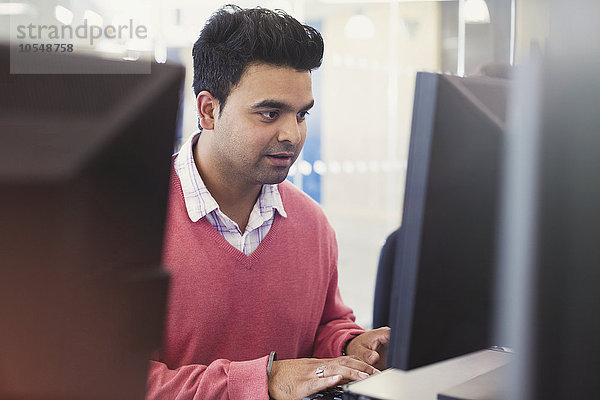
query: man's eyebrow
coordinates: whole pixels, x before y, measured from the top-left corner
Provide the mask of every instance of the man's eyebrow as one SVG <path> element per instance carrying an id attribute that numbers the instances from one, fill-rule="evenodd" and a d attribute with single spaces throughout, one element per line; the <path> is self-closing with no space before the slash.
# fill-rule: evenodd
<path id="1" fill-rule="evenodd" d="M 286 111 L 294 111 L 294 109 L 289 103 L 281 102 L 283 101 L 273 100 L 268 99 L 252 105 L 250 108 L 254 110 L 270 108 L 278 109 Z M 312 100 L 307 104 L 300 110 L 307 110 L 311 109 L 314 105 L 314 100 Z"/>

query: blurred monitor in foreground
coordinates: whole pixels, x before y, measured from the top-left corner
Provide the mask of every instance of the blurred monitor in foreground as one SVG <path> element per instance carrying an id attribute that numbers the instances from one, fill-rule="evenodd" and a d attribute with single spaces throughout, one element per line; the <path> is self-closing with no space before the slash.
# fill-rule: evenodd
<path id="1" fill-rule="evenodd" d="M 143 399 L 148 359 L 152 351 L 160 345 L 168 278 L 160 265 L 167 192 L 183 69 L 173 65 L 153 65 L 151 74 L 128 74 L 126 62 L 73 55 L 43 54 L 38 61 L 64 65 L 66 70 L 94 65 L 113 72 L 104 74 L 9 74 L 9 46 L 0 46 L 0 319 L 0 399 Z M 124 68 L 123 73 L 114 73 L 115 67 Z"/>
<path id="2" fill-rule="evenodd" d="M 550 0 L 549 4 L 552 26 L 546 55 L 528 60 L 518 77 L 509 122 L 502 216 L 500 264 L 503 275 L 501 297 L 503 308 L 499 322 L 506 340 L 514 343 L 516 358 L 511 380 L 506 386 L 512 390 L 507 400 L 527 400 L 550 399 L 556 400 L 600 398 L 600 263 L 600 73 L 600 25 L 596 22 L 600 11 L 600 2 Z"/>
<path id="3" fill-rule="evenodd" d="M 398 239 L 393 276 L 391 315 L 392 334 L 388 354 L 388 366 L 400 369 L 411 369 L 491 346 L 497 209 L 508 81 L 484 77 L 463 78 L 429 73 L 417 73 L 416 86 L 403 215 L 402 232 Z"/>

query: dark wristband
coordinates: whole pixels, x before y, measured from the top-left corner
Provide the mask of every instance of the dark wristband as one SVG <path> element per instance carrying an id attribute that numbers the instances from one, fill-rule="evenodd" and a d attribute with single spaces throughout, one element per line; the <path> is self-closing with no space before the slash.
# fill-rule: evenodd
<path id="1" fill-rule="evenodd" d="M 277 355 L 276 351 L 272 351 L 270 354 L 268 361 L 267 368 L 267 377 L 269 377 L 271 372 L 273 361 L 276 361 L 277 359 Z"/>

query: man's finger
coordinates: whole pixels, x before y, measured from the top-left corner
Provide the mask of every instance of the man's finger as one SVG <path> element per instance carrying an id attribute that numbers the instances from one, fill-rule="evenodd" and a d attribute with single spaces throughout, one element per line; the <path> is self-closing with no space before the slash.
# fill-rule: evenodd
<path id="1" fill-rule="evenodd" d="M 353 368 L 337 364 L 331 363 L 324 368 L 324 373 L 325 377 L 332 375 L 340 375 L 344 380 L 349 381 L 354 381 L 363 379 L 367 378 L 370 374 Z"/>
<path id="2" fill-rule="evenodd" d="M 373 349 L 368 348 L 363 346 L 360 353 L 359 360 L 364 363 L 371 367 L 380 359 L 380 356 L 378 352 Z M 372 373 L 369 368 L 366 372 Z M 374 372 L 378 372 L 380 371 L 376 371 Z"/>
<path id="3" fill-rule="evenodd" d="M 379 359 L 380 359 L 380 354 L 375 351 L 367 351 L 369 352 L 365 352 L 365 359 L 368 364 L 372 365 L 376 364 Z"/>
<path id="4" fill-rule="evenodd" d="M 363 354 L 362 358 L 351 356 L 353 357 L 343 357 L 339 359 L 339 363 L 342 365 L 370 374 L 378 373 L 379 371 L 371 366 L 368 362 L 368 358 Z M 370 350 L 366 350 L 370 352 Z"/>
<path id="5" fill-rule="evenodd" d="M 386 345 L 389 341 L 391 329 L 389 328 L 383 327 L 385 328 L 379 328 L 373 332 L 377 332 L 377 335 L 375 336 L 373 341 L 369 344 L 369 348 L 373 350 L 376 350 L 379 346 Z"/>
<path id="6" fill-rule="evenodd" d="M 316 378 L 305 381 L 305 387 L 306 389 L 303 395 L 306 396 L 316 393 L 337 385 L 341 383 L 343 379 L 343 377 L 339 375 L 333 375 L 335 376 L 320 378 Z"/>
<path id="7" fill-rule="evenodd" d="M 387 344 L 389 341 L 390 340 L 383 337 L 378 337 L 378 338 L 370 343 L 369 348 L 373 350 L 375 350 L 379 348 L 381 346 L 387 345 Z"/>

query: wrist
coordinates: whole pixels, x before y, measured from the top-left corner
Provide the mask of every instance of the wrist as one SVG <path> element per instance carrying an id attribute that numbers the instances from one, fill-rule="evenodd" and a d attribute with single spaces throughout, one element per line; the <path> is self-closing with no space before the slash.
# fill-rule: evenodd
<path id="1" fill-rule="evenodd" d="M 269 396 L 269 399 L 272 400 L 273 398 L 271 394 L 271 379 L 276 373 L 277 365 L 276 367 L 277 361 L 277 355 L 275 351 L 272 351 L 270 354 L 267 365 L 267 392 Z"/>
<path id="2" fill-rule="evenodd" d="M 277 355 L 276 351 L 272 351 L 270 354 L 267 365 L 267 378 L 269 378 L 271 374 L 272 370 L 273 362 L 277 360 Z"/>
<path id="3" fill-rule="evenodd" d="M 349 354 L 349 350 L 350 344 L 358 335 L 352 335 L 345 343 L 342 348 L 342 356 L 346 356 Z"/>

